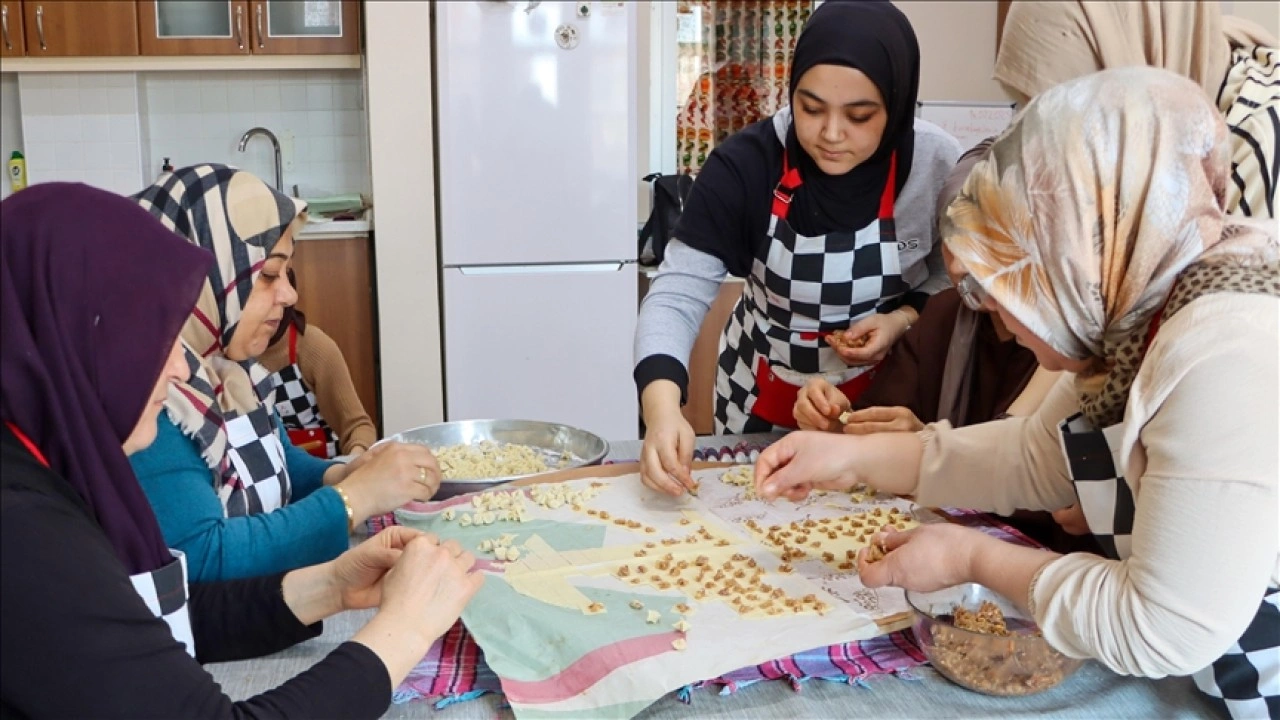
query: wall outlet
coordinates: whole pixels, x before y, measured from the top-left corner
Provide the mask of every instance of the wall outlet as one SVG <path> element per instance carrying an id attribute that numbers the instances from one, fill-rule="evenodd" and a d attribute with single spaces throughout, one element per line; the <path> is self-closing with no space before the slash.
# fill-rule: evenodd
<path id="1" fill-rule="evenodd" d="M 295 167 L 295 137 L 293 131 L 289 130 L 284 130 L 279 137 L 281 156 L 284 171 L 293 171 Z"/>

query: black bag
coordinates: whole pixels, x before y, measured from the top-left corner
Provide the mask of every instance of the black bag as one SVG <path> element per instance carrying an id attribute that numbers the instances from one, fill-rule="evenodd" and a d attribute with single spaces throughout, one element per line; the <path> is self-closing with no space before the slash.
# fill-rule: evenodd
<path id="1" fill-rule="evenodd" d="M 694 180 L 693 176 L 684 174 L 668 175 L 654 173 L 644 177 L 643 180 L 652 184 L 652 209 L 648 219 L 639 233 L 638 256 L 641 265 L 657 265 L 662 262 L 666 246 L 671 238 L 693 184 Z"/>

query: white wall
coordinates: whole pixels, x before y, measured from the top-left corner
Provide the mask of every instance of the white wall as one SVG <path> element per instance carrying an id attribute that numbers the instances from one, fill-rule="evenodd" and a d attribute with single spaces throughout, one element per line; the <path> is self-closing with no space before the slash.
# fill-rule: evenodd
<path id="1" fill-rule="evenodd" d="M 920 101 L 946 100 L 953 101 L 995 102 L 1009 99 L 993 78 L 996 48 L 997 3 L 992 0 L 974 0 L 947 2 L 924 0 L 898 0 L 894 3 L 908 16 L 916 33 L 922 56 Z"/>
<path id="2" fill-rule="evenodd" d="M 0 161 L 7 167 L 7 162 L 14 150 L 23 150 L 23 145 L 18 80 L 14 74 L 0 74 Z M 0 182 L 0 200 L 10 194 L 10 186 L 7 177 Z"/>
<path id="3" fill-rule="evenodd" d="M 1277 37 L 1280 37 L 1280 3 L 1273 0 L 1225 0 L 1221 3 L 1223 15 L 1234 15 L 1257 23 Z"/>
<path id="4" fill-rule="evenodd" d="M 380 337 L 381 405 L 384 432 L 388 434 L 424 424 L 443 421 L 444 414 L 438 254 L 436 232 L 432 106 L 431 27 L 429 3 L 371 0 L 365 3 L 367 78 L 373 192 L 377 202 L 376 259 Z"/>
<path id="5" fill-rule="evenodd" d="M 270 143 L 263 137 L 252 138 L 243 154 L 236 149 L 241 135 L 252 127 L 264 126 L 282 139 L 287 132 L 294 137 L 292 167 L 283 171 L 285 191 L 290 193 L 293 184 L 301 185 L 304 196 L 318 193 L 369 192 L 369 177 L 362 76 L 359 70 L 323 71 L 185 72 L 145 73 L 140 78 L 146 104 L 144 123 L 149 131 L 146 168 L 148 180 L 157 174 L 165 156 L 177 167 L 203 162 L 217 162 L 236 166 L 274 183 L 274 158 Z"/>
<path id="6" fill-rule="evenodd" d="M 145 188 L 142 153 L 137 79 L 134 73 L 26 73 L 18 76 L 22 114 L 23 136 L 29 182 L 70 181 L 80 182 L 122 194 L 130 194 Z"/>
<path id="7" fill-rule="evenodd" d="M 163 158 L 169 157 L 175 168 L 208 161 L 240 167 L 274 183 L 274 157 L 269 143 L 256 137 L 242 154 L 236 149 L 240 136 L 251 127 L 264 126 L 278 135 L 293 134 L 292 166 L 283 171 L 286 192 L 297 183 L 304 194 L 370 191 L 362 76 L 357 70 L 308 71 L 94 73 L 39 73 L 3 74 L 5 93 L 15 84 L 19 98 L 4 97 L 5 133 L 9 133 L 14 119 L 26 129 L 11 141 L 7 134 L 1 147 L 7 158 L 11 144 L 23 144 L 31 183 L 55 180 L 81 181 L 123 194 L 135 193 L 159 175 Z"/>

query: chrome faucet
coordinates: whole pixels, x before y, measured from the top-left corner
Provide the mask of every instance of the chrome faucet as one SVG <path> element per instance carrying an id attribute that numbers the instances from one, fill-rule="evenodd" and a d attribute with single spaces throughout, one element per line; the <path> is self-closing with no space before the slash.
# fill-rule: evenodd
<path id="1" fill-rule="evenodd" d="M 262 135 L 268 138 L 273 146 L 275 169 L 275 186 L 278 191 L 283 192 L 282 165 L 282 160 L 280 144 L 274 133 L 264 127 L 254 127 L 243 134 L 239 141 L 238 148 L 239 152 L 245 152 L 248 143 L 255 135 Z"/>

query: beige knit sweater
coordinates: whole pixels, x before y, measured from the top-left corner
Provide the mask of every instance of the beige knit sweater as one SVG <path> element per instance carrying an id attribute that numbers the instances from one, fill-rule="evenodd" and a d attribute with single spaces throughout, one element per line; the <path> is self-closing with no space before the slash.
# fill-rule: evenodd
<path id="1" fill-rule="evenodd" d="M 298 362 L 305 382 L 315 394 L 321 415 L 337 435 L 340 452 L 345 455 L 359 449 L 368 450 L 377 440 L 376 427 L 363 407 L 354 387 L 348 367 L 337 344 L 319 328 L 309 323 L 305 332 L 299 335 L 297 343 Z M 271 372 L 278 372 L 289 365 L 289 343 L 287 334 L 257 359 Z"/>
<path id="2" fill-rule="evenodd" d="M 1210 664 L 1234 644 L 1252 619 L 1267 586 L 1280 584 L 1280 508 L 1277 504 L 1280 465 L 1280 299 L 1261 295 L 1217 294 L 1195 300 L 1166 321 L 1157 334 L 1131 389 L 1120 456 L 1123 470 L 1134 490 L 1136 513 L 1131 556 L 1119 562 L 1087 554 L 1068 555 L 1049 563 L 1035 586 L 1032 606 L 1048 641 L 1071 656 L 1096 658 L 1116 672 L 1149 677 L 1190 674 Z M 1072 376 L 1063 377 L 1034 416 L 955 429 L 943 422 L 922 431 L 925 449 L 916 497 L 924 504 L 974 507 L 1007 514 L 1018 508 L 1057 510 L 1076 501 L 1057 431 L 1060 420 L 1079 411 Z"/>

